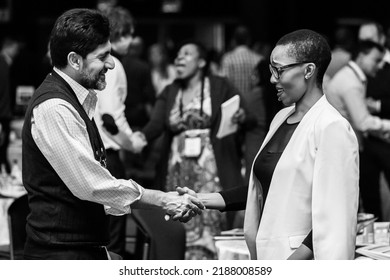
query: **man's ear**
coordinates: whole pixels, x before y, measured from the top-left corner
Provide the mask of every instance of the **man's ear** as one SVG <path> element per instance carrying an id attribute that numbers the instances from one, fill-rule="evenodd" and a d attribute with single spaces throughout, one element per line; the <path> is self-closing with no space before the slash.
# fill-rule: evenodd
<path id="1" fill-rule="evenodd" d="M 76 70 L 80 70 L 82 61 L 81 56 L 74 52 L 70 52 L 67 57 L 68 63 L 72 68 Z"/>
<path id="2" fill-rule="evenodd" d="M 316 68 L 315 64 L 313 63 L 311 63 L 307 65 L 305 71 L 305 79 L 308 79 L 313 75 Z"/>

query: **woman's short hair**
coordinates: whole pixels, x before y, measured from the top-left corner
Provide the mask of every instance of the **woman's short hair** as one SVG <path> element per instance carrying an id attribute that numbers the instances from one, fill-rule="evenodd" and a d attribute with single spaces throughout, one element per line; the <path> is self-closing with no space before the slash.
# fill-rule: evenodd
<path id="1" fill-rule="evenodd" d="M 306 29 L 301 29 L 287 34 L 280 38 L 276 45 L 284 45 L 288 46 L 288 55 L 295 58 L 299 62 L 307 61 L 311 62 L 315 64 L 318 70 L 317 78 L 316 83 L 318 87 L 322 87 L 323 77 L 326 70 L 331 60 L 331 50 L 329 45 L 325 37 L 316 32 L 312 30 Z"/>
<path id="2" fill-rule="evenodd" d="M 54 67 L 62 68 L 67 65 L 67 57 L 69 53 L 73 51 L 84 58 L 93 51 L 100 45 L 109 41 L 110 31 L 109 21 L 107 17 L 97 10 L 89 9 L 71 9 L 62 14 L 56 21 L 52 30 L 50 38 L 50 52 L 53 64 Z"/>

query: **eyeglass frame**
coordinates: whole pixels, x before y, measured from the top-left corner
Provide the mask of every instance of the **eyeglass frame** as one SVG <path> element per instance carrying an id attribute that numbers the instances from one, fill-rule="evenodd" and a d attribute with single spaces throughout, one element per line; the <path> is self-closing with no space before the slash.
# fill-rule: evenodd
<path id="1" fill-rule="evenodd" d="M 278 67 L 274 66 L 271 64 L 269 64 L 269 69 L 271 73 L 271 75 L 275 77 L 278 81 L 279 80 L 283 71 L 289 68 L 297 66 L 303 64 L 308 63 L 312 63 L 309 61 L 305 61 L 301 62 L 298 62 L 285 65 Z M 275 71 L 277 72 L 274 72 Z"/>

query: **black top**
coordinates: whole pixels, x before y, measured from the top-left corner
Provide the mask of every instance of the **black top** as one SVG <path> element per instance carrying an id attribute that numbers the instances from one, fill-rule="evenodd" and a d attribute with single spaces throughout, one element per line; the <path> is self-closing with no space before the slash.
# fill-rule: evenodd
<path id="1" fill-rule="evenodd" d="M 278 129 L 260 153 L 255 162 L 253 171 L 255 175 L 259 180 L 261 184 L 263 192 L 264 202 L 265 202 L 275 167 L 279 160 L 292 135 L 299 123 L 289 124 L 285 121 Z"/>

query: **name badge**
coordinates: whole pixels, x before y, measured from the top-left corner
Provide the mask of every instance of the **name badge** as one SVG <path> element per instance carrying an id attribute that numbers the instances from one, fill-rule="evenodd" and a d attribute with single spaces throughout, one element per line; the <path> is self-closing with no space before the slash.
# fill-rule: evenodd
<path id="1" fill-rule="evenodd" d="M 196 157 L 200 156 L 201 152 L 201 137 L 192 137 L 190 138 L 185 138 L 184 147 L 184 156 L 189 157 Z"/>

